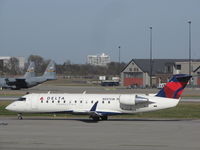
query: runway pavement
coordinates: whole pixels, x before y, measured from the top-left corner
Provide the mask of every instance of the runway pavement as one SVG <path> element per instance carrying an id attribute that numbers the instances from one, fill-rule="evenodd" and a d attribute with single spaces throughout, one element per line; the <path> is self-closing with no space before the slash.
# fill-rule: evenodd
<path id="1" fill-rule="evenodd" d="M 69 119 L 42 119 L 38 118 L 34 119 L 30 118 L 25 118 L 25 120 L 17 120 L 13 117 L 8 118 L 0 117 L 0 150 L 14 150 L 37 149 L 39 150 L 44 149 L 48 150 L 57 149 L 63 149 L 73 150 L 77 149 L 84 150 L 89 149 L 102 150 L 106 149 L 117 150 L 123 150 L 121 149 L 130 150 L 134 149 L 141 150 L 189 150 L 199 150 L 200 146 L 199 142 L 200 136 L 200 120 L 162 120 L 140 119 L 128 119 L 120 120 L 114 119 L 106 121 L 96 122 L 84 119 L 83 120 Z"/>

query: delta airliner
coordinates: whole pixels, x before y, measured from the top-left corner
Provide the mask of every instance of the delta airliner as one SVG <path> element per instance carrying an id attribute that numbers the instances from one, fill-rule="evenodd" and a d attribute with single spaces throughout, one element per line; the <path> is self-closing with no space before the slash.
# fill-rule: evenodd
<path id="1" fill-rule="evenodd" d="M 190 75 L 184 74 L 179 74 L 173 76 L 169 82 L 156 94 L 147 95 L 143 94 L 89 94 L 85 93 L 77 94 L 69 94 L 65 93 L 61 94 L 50 93 L 30 94 L 23 96 L 6 107 L 6 109 L 14 112 L 18 112 L 18 119 L 22 119 L 22 113 L 61 113 L 84 114 L 88 114 L 91 119 L 96 120 L 107 120 L 109 116 L 113 115 L 126 114 L 136 114 L 134 113 L 153 111 L 174 107 L 177 105 L 180 100 L 180 97 L 183 91 L 191 77 Z"/>

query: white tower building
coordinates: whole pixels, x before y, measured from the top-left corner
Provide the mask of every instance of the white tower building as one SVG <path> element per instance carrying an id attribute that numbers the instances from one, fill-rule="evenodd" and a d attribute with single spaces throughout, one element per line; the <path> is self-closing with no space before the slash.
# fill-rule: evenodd
<path id="1" fill-rule="evenodd" d="M 87 58 L 87 64 L 98 66 L 106 66 L 109 62 L 110 64 L 110 56 L 105 54 L 105 53 L 100 54 L 102 55 L 88 55 Z"/>

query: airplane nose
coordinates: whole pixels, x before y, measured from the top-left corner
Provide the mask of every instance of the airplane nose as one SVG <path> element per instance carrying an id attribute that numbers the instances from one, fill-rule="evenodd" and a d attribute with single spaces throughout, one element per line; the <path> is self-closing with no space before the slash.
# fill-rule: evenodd
<path id="1" fill-rule="evenodd" d="M 11 111 L 13 110 L 13 108 L 11 104 L 10 104 L 4 109 Z"/>

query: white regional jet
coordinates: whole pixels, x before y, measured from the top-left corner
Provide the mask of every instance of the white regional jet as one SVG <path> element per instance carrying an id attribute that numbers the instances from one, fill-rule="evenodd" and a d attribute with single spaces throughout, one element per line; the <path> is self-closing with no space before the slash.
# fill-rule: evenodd
<path id="1" fill-rule="evenodd" d="M 135 114 L 135 113 L 152 111 L 174 107 L 177 105 L 180 100 L 180 97 L 184 89 L 191 77 L 191 76 L 184 74 L 180 74 L 178 75 L 174 75 L 170 81 L 156 94 L 152 95 L 138 94 L 86 94 L 85 92 L 80 94 L 55 94 L 51 93 L 37 94 L 28 94 L 19 98 L 19 99 L 7 106 L 6 109 L 11 111 L 18 112 L 18 119 L 22 119 L 22 113 L 63 113 L 84 114 L 88 114 L 92 119 L 96 121 L 101 120 L 107 120 L 109 115 L 128 114 Z"/>

